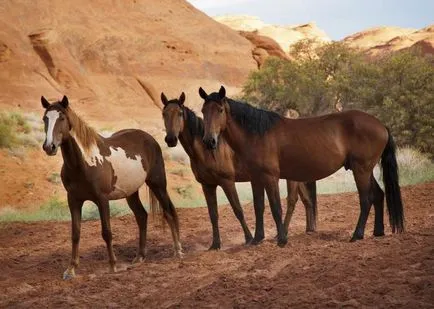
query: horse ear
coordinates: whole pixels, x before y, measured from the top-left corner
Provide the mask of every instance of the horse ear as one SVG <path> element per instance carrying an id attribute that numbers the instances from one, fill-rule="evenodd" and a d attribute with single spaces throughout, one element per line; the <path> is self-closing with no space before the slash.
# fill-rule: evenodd
<path id="1" fill-rule="evenodd" d="M 41 101 L 42 105 L 46 110 L 50 105 L 50 103 L 46 100 L 44 96 L 41 96 Z"/>
<path id="2" fill-rule="evenodd" d="M 63 96 L 62 101 L 60 103 L 62 106 L 63 107 L 66 109 L 68 107 L 69 103 L 68 98 L 65 96 Z"/>
<path id="3" fill-rule="evenodd" d="M 166 106 L 168 104 L 168 100 L 164 93 L 162 91 L 161 96 L 161 100 L 164 106 Z"/>
<path id="4" fill-rule="evenodd" d="M 208 96 L 206 92 L 202 89 L 202 87 L 199 88 L 199 93 L 200 97 L 204 99 L 205 101 Z"/>
<path id="5" fill-rule="evenodd" d="M 179 98 L 179 105 L 183 105 L 183 104 L 185 101 L 185 94 L 183 91 Z"/>
<path id="6" fill-rule="evenodd" d="M 222 85 L 219 91 L 219 95 L 220 99 L 221 99 L 225 98 L 226 94 L 226 91 L 224 87 Z"/>

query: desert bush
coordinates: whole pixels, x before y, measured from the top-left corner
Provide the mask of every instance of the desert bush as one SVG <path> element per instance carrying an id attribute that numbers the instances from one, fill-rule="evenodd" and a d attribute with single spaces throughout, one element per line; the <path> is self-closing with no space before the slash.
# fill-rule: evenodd
<path id="1" fill-rule="evenodd" d="M 39 209 L 32 211 L 23 211 L 14 209 L 10 207 L 4 208 L 0 211 L 0 222 L 16 222 L 39 221 L 70 221 L 70 212 L 66 201 L 63 200 L 56 196 L 55 196 L 48 201 L 40 206 Z M 83 206 L 82 213 L 82 220 L 95 220 L 100 219 L 98 209 L 93 203 L 87 203 Z M 129 207 L 125 204 L 117 202 L 110 202 L 110 213 L 111 217 L 123 216 L 130 213 Z"/>
<path id="2" fill-rule="evenodd" d="M 335 111 L 338 105 L 346 109 L 354 108 L 366 111 L 378 117 L 391 131 L 398 145 L 415 147 L 426 153 L 433 159 L 434 151 L 434 70 L 433 57 L 420 55 L 417 51 L 410 51 L 394 53 L 377 60 L 368 59 L 363 55 L 348 48 L 343 43 L 335 42 L 319 46 L 303 41 L 294 46 L 291 55 L 298 61 L 291 61 L 270 57 L 259 70 L 251 73 L 243 89 L 244 93 L 243 99 L 255 105 L 284 114 L 289 109 L 295 109 L 302 116 L 310 116 Z"/>
<path id="3" fill-rule="evenodd" d="M 21 146 L 28 147 L 33 147 L 40 144 L 44 137 L 42 127 L 42 123 L 40 119 L 36 120 L 33 114 L 28 114 L 24 115 L 17 112 L 2 112 L 0 115 L 0 148 L 6 148 L 13 149 Z"/>

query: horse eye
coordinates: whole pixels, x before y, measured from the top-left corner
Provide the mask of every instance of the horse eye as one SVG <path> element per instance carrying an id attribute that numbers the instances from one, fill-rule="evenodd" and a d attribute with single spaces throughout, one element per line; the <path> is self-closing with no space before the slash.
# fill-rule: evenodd
<path id="1" fill-rule="evenodd" d="M 181 117 L 183 116 L 183 112 L 181 110 L 179 113 L 180 118 Z"/>
<path id="2" fill-rule="evenodd" d="M 220 111 L 218 112 L 223 113 L 223 109 L 222 108 L 218 110 Z"/>

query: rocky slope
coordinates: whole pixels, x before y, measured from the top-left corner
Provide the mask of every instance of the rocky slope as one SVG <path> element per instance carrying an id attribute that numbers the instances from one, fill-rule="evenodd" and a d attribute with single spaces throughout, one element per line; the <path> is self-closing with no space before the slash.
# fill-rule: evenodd
<path id="1" fill-rule="evenodd" d="M 309 23 L 301 25 L 292 25 L 284 26 L 267 24 L 257 17 L 244 15 L 238 16 L 219 16 L 215 17 L 215 20 L 226 25 L 234 30 L 246 32 L 257 32 L 257 34 L 271 38 L 278 43 L 283 51 L 288 52 L 291 45 L 303 39 L 314 39 L 320 42 L 329 42 L 330 40 L 327 34 L 314 23 Z"/>
<path id="2" fill-rule="evenodd" d="M 352 47 L 364 51 L 369 55 L 374 57 L 378 57 L 389 53 L 407 49 L 414 49 L 418 48 L 423 54 L 434 54 L 434 25 L 432 25 L 419 30 L 410 28 L 388 27 L 380 27 L 368 29 L 347 37 L 342 40 Z"/>
<path id="3" fill-rule="evenodd" d="M 0 108 L 20 107 L 25 110 L 40 111 L 39 96 L 44 95 L 52 100 L 66 93 L 80 112 L 93 120 L 131 124 L 131 118 L 140 125 L 143 119 L 156 118 L 154 122 L 161 122 L 161 116 L 148 94 L 159 96 L 160 91 L 165 91 L 170 96 L 178 96 L 182 91 L 186 91 L 188 100 L 200 102 L 197 87 L 216 88 L 222 83 L 235 87 L 240 86 L 250 71 L 258 67 L 252 56 L 251 43 L 233 31 L 210 18 L 183 0 L 164 0 L 158 1 L 144 0 L 116 2 L 79 0 L 71 2 L 48 0 L 35 1 L 23 0 L 11 2 L 5 1 L 0 2 Z"/>

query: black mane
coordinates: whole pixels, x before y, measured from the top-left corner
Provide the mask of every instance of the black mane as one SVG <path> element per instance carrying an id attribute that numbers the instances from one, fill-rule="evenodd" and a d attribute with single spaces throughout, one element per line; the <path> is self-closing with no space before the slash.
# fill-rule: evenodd
<path id="1" fill-rule="evenodd" d="M 230 111 L 231 115 L 238 124 L 242 127 L 249 132 L 254 134 L 263 135 L 275 125 L 279 121 L 282 119 L 282 116 L 274 112 L 260 109 L 252 106 L 246 103 L 240 102 L 227 98 L 227 101 L 230 107 Z"/>
<path id="2" fill-rule="evenodd" d="M 188 127 L 188 129 L 192 137 L 198 136 L 202 138 L 204 135 L 204 127 L 203 120 L 195 114 L 192 110 L 185 106 L 184 105 L 184 109 L 186 113 L 186 120 Z"/>

